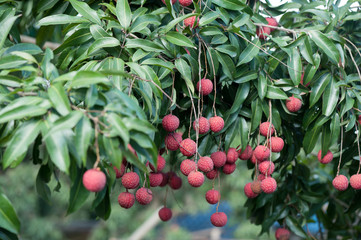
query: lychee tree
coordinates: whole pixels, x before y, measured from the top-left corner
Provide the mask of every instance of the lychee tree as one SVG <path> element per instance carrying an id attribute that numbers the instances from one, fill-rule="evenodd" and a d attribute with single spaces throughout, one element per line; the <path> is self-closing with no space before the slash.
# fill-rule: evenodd
<path id="1" fill-rule="evenodd" d="M 194 187 L 201 186 L 205 180 L 220 182 L 239 168 L 252 169 L 248 184 L 242 189 L 231 188 L 223 192 L 217 183 L 208 191 L 204 201 L 215 204 L 226 199 L 232 191 L 244 191 L 249 199 L 245 205 L 250 221 L 262 227 L 262 233 L 266 233 L 277 220 L 283 228 L 276 232 L 277 239 L 288 239 L 291 232 L 303 238 L 315 238 L 307 229 L 307 224 L 315 216 L 326 230 L 327 238 L 333 239 L 339 236 L 354 238 L 360 236 L 361 192 L 359 129 L 361 110 L 361 75 L 359 67 L 361 62 L 361 19 L 359 3 L 353 0 L 340 7 L 340 1 L 291 1 L 276 7 L 264 1 L 213 0 L 209 1 L 161 0 L 114 1 L 80 0 L 23 1 L 3 0 L 0 5 L 0 157 L 3 169 L 15 168 L 24 161 L 32 162 L 39 171 L 36 181 L 36 189 L 42 198 L 48 199 L 51 193 L 47 183 L 60 174 L 67 174 L 72 184 L 67 214 L 77 211 L 87 198 L 94 197 L 93 208 L 99 218 L 107 219 L 110 214 L 110 194 L 121 184 L 125 189 L 117 198 L 121 207 L 130 209 L 135 203 L 145 205 L 153 201 L 152 187 L 165 186 L 164 192 L 182 189 L 182 180 Z M 2 235 L 14 238 L 19 233 L 20 223 L 3 186 L 0 198 L 0 231 Z M 227 215 L 217 210 L 210 220 L 215 227 L 223 227 L 227 222 Z M 165 200 L 164 206 L 159 212 L 160 219 L 167 222 L 173 215 Z"/>

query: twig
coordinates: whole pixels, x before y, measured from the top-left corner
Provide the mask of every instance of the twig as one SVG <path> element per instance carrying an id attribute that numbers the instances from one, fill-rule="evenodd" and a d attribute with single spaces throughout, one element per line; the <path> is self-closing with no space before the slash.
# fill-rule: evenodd
<path id="1" fill-rule="evenodd" d="M 360 173 L 361 163 L 361 157 L 360 150 L 359 135 L 359 127 L 358 129 L 357 125 L 355 125 L 357 136 L 357 143 L 358 151 L 359 161 L 359 165 L 357 173 L 358 174 Z"/>
<path id="2" fill-rule="evenodd" d="M 348 39 L 344 37 L 343 37 L 346 41 L 350 43 L 356 50 L 360 56 L 361 58 L 361 54 L 357 47 L 353 42 Z"/>
<path id="3" fill-rule="evenodd" d="M 283 31 L 288 32 L 295 34 L 298 32 L 298 33 L 301 32 L 306 32 L 308 31 L 303 29 L 302 31 L 300 30 L 295 30 L 289 29 L 282 27 L 278 27 L 265 24 L 259 23 L 254 23 L 254 25 L 262 27 L 267 27 Z"/>
<path id="4" fill-rule="evenodd" d="M 341 137 L 340 142 L 341 140 L 340 145 L 340 154 L 339 161 L 338 165 L 337 172 L 336 176 L 338 176 L 340 171 L 341 159 L 342 159 L 343 143 L 343 126 L 341 126 Z M 343 122 L 343 116 L 341 119 L 341 122 Z"/>
<path id="5" fill-rule="evenodd" d="M 349 52 L 351 58 L 355 66 L 359 76 L 361 82 L 361 74 L 357 64 L 352 54 L 352 52 L 350 48 L 346 45 L 345 46 L 345 47 Z"/>
<path id="6" fill-rule="evenodd" d="M 96 150 L 96 161 L 93 166 L 94 169 L 97 168 L 100 161 L 100 154 L 98 140 L 99 128 L 98 121 L 94 121 L 95 125 L 95 141 L 94 145 Z M 99 119 L 97 118 L 96 118 L 97 120 Z"/>

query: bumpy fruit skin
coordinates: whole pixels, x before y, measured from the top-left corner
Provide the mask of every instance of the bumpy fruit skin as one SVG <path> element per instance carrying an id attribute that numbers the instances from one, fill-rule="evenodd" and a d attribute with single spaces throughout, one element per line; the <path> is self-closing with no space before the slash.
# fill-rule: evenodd
<path id="1" fill-rule="evenodd" d="M 227 223 L 227 215 L 223 212 L 217 212 L 211 215 L 211 222 L 214 226 L 218 227 L 222 227 L 226 225 Z"/>
<path id="2" fill-rule="evenodd" d="M 231 163 L 226 163 L 223 167 L 223 173 L 228 175 L 233 173 L 234 172 L 236 168 L 236 164 L 235 163 L 229 164 Z"/>
<path id="3" fill-rule="evenodd" d="M 352 175 L 350 179 L 350 183 L 351 187 L 357 190 L 361 189 L 361 174 L 356 174 Z"/>
<path id="4" fill-rule="evenodd" d="M 178 176 L 174 174 L 170 177 L 169 181 L 169 185 L 173 190 L 177 190 L 181 188 L 182 186 L 182 179 Z"/>
<path id="5" fill-rule="evenodd" d="M 84 186 L 88 191 L 95 192 L 99 192 L 105 187 L 106 183 L 106 175 L 99 169 L 89 169 L 84 173 L 82 181 Z"/>
<path id="6" fill-rule="evenodd" d="M 179 0 L 180 5 L 186 7 L 192 4 L 194 2 L 191 0 Z"/>
<path id="7" fill-rule="evenodd" d="M 149 204 L 152 200 L 152 191 L 150 189 L 143 187 L 136 191 L 136 199 L 141 205 L 145 205 Z"/>
<path id="8" fill-rule="evenodd" d="M 215 152 L 211 154 L 211 158 L 213 162 L 215 167 L 219 168 L 223 166 L 224 166 L 225 162 L 226 164 L 227 157 L 225 153 L 226 152 L 218 151 L 216 152 Z"/>
<path id="9" fill-rule="evenodd" d="M 236 149 L 234 148 L 229 148 L 227 153 L 227 157 L 226 159 L 227 163 L 235 163 L 238 158 L 238 153 Z"/>
<path id="10" fill-rule="evenodd" d="M 261 181 L 257 180 L 256 180 L 252 182 L 251 185 L 251 190 L 254 192 L 252 193 L 259 194 L 262 192 L 261 185 Z"/>
<path id="11" fill-rule="evenodd" d="M 247 160 L 251 158 L 253 153 L 253 150 L 251 146 L 249 145 L 248 144 L 243 152 L 241 148 L 238 152 L 239 154 L 239 158 L 242 160 Z"/>
<path id="12" fill-rule="evenodd" d="M 277 188 L 277 183 L 275 179 L 271 177 L 268 177 L 261 182 L 261 187 L 262 191 L 268 194 L 273 193 Z"/>
<path id="13" fill-rule="evenodd" d="M 260 173 L 261 173 L 265 175 L 267 171 L 267 174 L 268 176 L 272 174 L 274 172 L 275 166 L 273 162 L 269 161 L 264 161 L 259 164 L 259 169 Z"/>
<path id="14" fill-rule="evenodd" d="M 219 191 L 212 189 L 208 191 L 207 190 L 205 197 L 206 197 L 206 201 L 210 204 L 214 204 L 218 203 L 220 199 L 220 195 Z"/>
<path id="15" fill-rule="evenodd" d="M 196 26 L 193 26 L 196 20 L 196 16 L 191 16 L 193 17 L 190 17 L 184 20 L 184 25 L 185 27 L 189 26 L 190 28 L 194 28 L 192 27 L 197 28 L 198 26 L 198 22 L 199 22 L 198 18 L 197 21 L 195 25 Z"/>
<path id="16" fill-rule="evenodd" d="M 191 186 L 196 187 L 200 187 L 204 182 L 204 176 L 202 172 L 196 171 L 191 172 L 188 176 L 188 181 Z"/>
<path id="17" fill-rule="evenodd" d="M 199 120 L 199 134 L 203 134 L 207 133 L 210 129 L 210 125 L 208 119 L 204 117 L 201 117 Z M 193 128 L 196 132 L 197 129 L 197 126 L 196 119 L 193 123 Z"/>
<path id="18" fill-rule="evenodd" d="M 266 137 L 267 137 L 270 125 L 270 123 L 268 122 L 265 122 L 261 123 L 259 128 L 260 132 L 260 134 Z M 273 135 L 274 131 L 274 128 L 273 123 L 270 130 L 270 135 Z"/>
<path id="19" fill-rule="evenodd" d="M 114 169 L 116 173 L 116 177 L 117 179 L 121 178 L 124 174 L 126 169 L 127 161 L 125 160 L 123 160 L 121 164 L 120 169 L 118 169 L 118 168 L 114 166 L 113 169 Z"/>
<path id="20" fill-rule="evenodd" d="M 127 172 L 129 173 L 125 173 L 121 180 L 122 181 L 122 185 L 127 189 L 134 189 L 138 187 L 139 183 L 139 177 L 137 173 L 133 172 Z"/>
<path id="21" fill-rule="evenodd" d="M 265 160 L 257 160 L 257 159 L 254 154 L 254 152 L 251 157 L 251 162 L 254 164 L 256 164 L 256 162 L 259 163 Z"/>
<path id="22" fill-rule="evenodd" d="M 158 155 L 157 162 L 157 169 L 155 169 L 155 167 L 151 164 L 149 164 L 149 168 L 150 167 L 152 171 L 157 172 L 159 172 L 163 170 L 165 166 L 166 162 L 164 158 L 160 155 Z"/>
<path id="23" fill-rule="evenodd" d="M 270 142 L 269 140 L 269 145 L 270 147 L 272 152 L 281 152 L 284 146 L 284 142 L 282 138 L 278 137 L 271 137 Z"/>
<path id="24" fill-rule="evenodd" d="M 162 173 L 163 178 L 161 184 L 158 186 L 162 187 L 166 186 L 168 183 L 169 182 L 170 174 L 169 172 L 165 173 Z"/>
<path id="25" fill-rule="evenodd" d="M 218 175 L 218 170 L 214 169 L 213 170 L 207 173 L 206 172 L 206 177 L 211 180 L 215 179 Z"/>
<path id="26" fill-rule="evenodd" d="M 171 4 L 174 5 L 175 4 L 177 0 L 171 0 Z M 166 0 L 162 0 L 163 3 L 166 4 L 165 1 Z"/>
<path id="27" fill-rule="evenodd" d="M 215 133 L 219 132 L 223 129 L 224 125 L 224 121 L 223 118 L 222 118 L 218 116 L 214 116 L 216 117 L 211 117 L 209 120 L 211 131 L 215 132 Z"/>
<path id="28" fill-rule="evenodd" d="M 290 231 L 284 228 L 278 228 L 275 233 L 275 236 L 277 240 L 288 240 L 290 237 Z"/>
<path id="29" fill-rule="evenodd" d="M 323 164 L 327 164 L 331 162 L 333 159 L 333 155 L 331 151 L 328 151 L 326 155 L 321 159 L 322 150 L 321 149 L 318 153 L 318 161 Z"/>
<path id="30" fill-rule="evenodd" d="M 121 207 L 127 209 L 131 208 L 134 205 L 135 199 L 134 195 L 128 192 L 123 192 L 119 194 L 118 198 L 118 202 Z"/>
<path id="31" fill-rule="evenodd" d="M 169 114 L 165 116 L 162 121 L 162 125 L 165 130 L 169 132 L 172 132 L 176 130 L 179 126 L 179 118 L 177 116 L 170 114 Z"/>
<path id="32" fill-rule="evenodd" d="M 268 27 L 258 27 L 256 31 L 256 35 L 261 39 L 266 39 L 268 34 L 269 36 L 271 32 L 271 29 Z"/>
<path id="33" fill-rule="evenodd" d="M 266 18 L 266 19 L 268 23 L 268 25 L 276 27 L 278 26 L 278 23 L 276 19 L 274 18 Z M 270 28 L 271 32 L 277 29 L 274 28 Z"/>
<path id="34" fill-rule="evenodd" d="M 345 191 L 348 187 L 349 182 L 346 176 L 342 175 L 340 175 L 336 176 L 333 180 L 332 183 L 335 188 L 340 191 Z"/>
<path id="35" fill-rule="evenodd" d="M 213 170 L 214 166 L 212 159 L 210 157 L 204 156 L 206 157 L 201 157 L 198 161 L 197 166 L 198 164 L 198 169 L 206 173 L 212 170 Z"/>
<path id="36" fill-rule="evenodd" d="M 180 150 L 183 155 L 188 157 L 193 156 L 196 152 L 196 143 L 192 140 L 189 138 L 187 138 L 182 141 L 180 145 Z"/>
<path id="37" fill-rule="evenodd" d="M 151 172 L 149 175 L 150 186 L 152 187 L 156 187 L 160 185 L 162 183 L 163 179 L 163 174 L 159 172 Z"/>
<path id="38" fill-rule="evenodd" d="M 265 175 L 263 174 L 259 174 L 257 178 L 257 180 L 262 181 L 265 179 Z"/>
<path id="39" fill-rule="evenodd" d="M 172 217 L 172 213 L 171 209 L 167 208 L 168 207 L 164 207 L 160 209 L 158 213 L 159 216 L 162 221 L 167 221 L 171 219 Z"/>
<path id="40" fill-rule="evenodd" d="M 358 118 L 358 122 L 361 126 L 361 115 L 359 115 Z"/>
<path id="41" fill-rule="evenodd" d="M 180 166 L 180 169 L 183 175 L 188 176 L 190 172 L 195 171 L 197 167 L 197 165 L 194 161 L 187 159 L 185 160 L 183 160 Z"/>
<path id="42" fill-rule="evenodd" d="M 182 134 L 180 133 L 170 133 L 166 136 L 165 140 L 165 144 L 168 150 L 174 151 L 178 150 L 182 141 Z"/>
<path id="43" fill-rule="evenodd" d="M 247 197 L 251 199 L 256 197 L 259 195 L 257 194 L 252 191 L 251 186 L 252 183 L 247 183 L 244 188 L 244 192 Z"/>
<path id="44" fill-rule="evenodd" d="M 288 110 L 288 111 L 292 112 L 296 112 L 299 111 L 302 106 L 302 101 L 299 99 L 292 96 L 293 97 L 288 97 L 290 98 L 286 100 L 286 106 Z"/>
<path id="45" fill-rule="evenodd" d="M 202 80 L 197 83 L 197 90 L 199 91 L 201 92 L 201 94 L 205 96 L 210 94 L 212 92 L 213 88 L 213 84 L 211 80 L 207 79 L 203 78 L 205 79 L 200 79 Z M 201 87 L 201 91 L 200 90 L 200 86 Z"/>
<path id="46" fill-rule="evenodd" d="M 264 161 L 264 160 L 268 159 L 268 158 L 270 155 L 270 151 L 266 146 L 260 145 L 256 147 L 253 153 L 256 159 L 260 161 Z"/>

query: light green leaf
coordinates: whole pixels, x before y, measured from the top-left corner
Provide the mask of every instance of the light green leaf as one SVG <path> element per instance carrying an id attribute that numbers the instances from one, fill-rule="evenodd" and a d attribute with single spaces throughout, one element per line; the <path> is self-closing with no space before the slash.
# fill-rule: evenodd
<path id="1" fill-rule="evenodd" d="M 293 83 L 295 86 L 299 84 L 301 79 L 302 69 L 302 64 L 301 60 L 300 55 L 297 48 L 295 47 L 291 49 L 291 54 L 289 57 L 287 62 L 288 70 L 288 71 Z"/>
<path id="2" fill-rule="evenodd" d="M 11 11 L 13 12 L 7 16 L 4 20 L 0 22 L 0 49 L 2 49 L 5 41 L 8 36 L 9 33 L 15 21 L 20 15 L 16 16 L 14 16 L 15 11 Z"/>
<path id="3" fill-rule="evenodd" d="M 132 15 L 128 1 L 129 0 L 118 0 L 116 6 L 116 14 L 120 24 L 123 28 L 127 29 L 130 25 Z"/>
<path id="4" fill-rule="evenodd" d="M 175 65 L 177 69 L 181 74 L 184 79 L 185 79 L 186 83 L 190 90 L 193 95 L 194 92 L 194 87 L 191 78 L 191 69 L 189 65 L 188 65 L 186 61 L 180 58 L 175 61 Z"/>
<path id="5" fill-rule="evenodd" d="M 89 71 L 79 71 L 74 77 L 72 81 L 71 82 L 69 87 L 74 88 L 84 87 L 88 87 L 89 85 L 94 84 L 102 83 L 107 85 L 109 82 L 108 78 L 106 77 L 102 74 L 97 72 Z"/>
<path id="6" fill-rule="evenodd" d="M 101 21 L 95 10 L 91 9 L 87 3 L 85 2 L 80 1 L 76 0 L 69 0 L 75 10 L 84 17 L 94 23 L 101 25 Z"/>
<path id="7" fill-rule="evenodd" d="M 88 55 L 89 55 L 98 50 L 102 48 L 109 47 L 113 47 L 120 46 L 120 43 L 118 39 L 111 37 L 106 37 L 98 39 L 89 47 L 88 51 Z"/>
<path id="8" fill-rule="evenodd" d="M 7 111 L 4 111 L 4 113 L 0 115 L 0 123 L 8 122 L 8 121 L 21 119 L 25 117 L 32 117 L 42 115 L 46 113 L 47 112 L 47 108 L 42 107 L 35 105 L 34 106 L 28 105 L 23 105 L 25 106 L 20 106 L 11 110 Z"/>
<path id="9" fill-rule="evenodd" d="M 42 136 L 44 141 L 49 135 L 54 133 L 58 131 L 62 131 L 73 128 L 83 116 L 83 113 L 79 111 L 73 111 L 68 114 L 68 115 L 58 118 L 53 124 L 47 135 Z"/>
<path id="10" fill-rule="evenodd" d="M 89 21 L 83 17 L 77 16 L 72 16 L 64 14 L 55 14 L 57 15 L 53 15 L 45 17 L 38 21 L 37 25 L 39 26 L 56 25 L 66 24 L 81 23 L 85 23 Z"/>
<path id="11" fill-rule="evenodd" d="M 244 49 L 239 58 L 239 60 L 237 64 L 237 66 L 241 66 L 239 65 L 250 62 L 259 52 L 260 42 L 259 38 L 257 38 L 253 40 L 253 44 L 248 44 L 248 46 Z"/>
<path id="12" fill-rule="evenodd" d="M 219 13 L 218 13 L 214 11 L 210 11 L 208 12 L 200 18 L 199 23 L 199 25 L 200 27 L 208 24 L 212 22 L 219 17 Z"/>
<path id="13" fill-rule="evenodd" d="M 258 89 L 258 94 L 261 100 L 263 100 L 267 92 L 267 79 L 265 75 L 263 74 L 265 73 L 260 73 L 258 79 L 258 84 L 257 91 Z"/>
<path id="14" fill-rule="evenodd" d="M 50 101 L 52 102 L 53 106 L 60 114 L 64 116 L 68 114 L 70 111 L 71 110 L 69 100 L 66 95 L 65 89 L 63 87 L 61 83 L 57 83 L 53 85 L 52 85 L 48 90 Z"/>
<path id="15" fill-rule="evenodd" d="M 101 26 L 95 24 L 90 27 L 90 31 L 94 39 L 96 40 L 104 38 L 111 37 Z"/>
<path id="16" fill-rule="evenodd" d="M 186 47 L 190 47 L 195 48 L 195 47 L 192 41 L 188 38 L 182 34 L 181 34 L 177 32 L 171 31 L 172 32 L 168 32 L 165 37 L 168 41 L 176 45 Z"/>
<path id="17" fill-rule="evenodd" d="M 18 234 L 20 230 L 20 222 L 14 209 L 11 203 L 7 197 L 4 194 L 0 193 L 0 227 L 5 229 L 13 233 Z"/>
<path id="18" fill-rule="evenodd" d="M 312 87 L 311 89 L 310 100 L 310 106 L 308 107 L 312 107 L 319 99 L 332 78 L 330 73 L 325 73 L 318 78 L 315 83 Z"/>
<path id="19" fill-rule="evenodd" d="M 107 117 L 108 122 L 111 124 L 112 132 L 121 137 L 125 144 L 128 144 L 129 142 L 129 134 L 128 130 L 125 125 L 121 118 L 117 115 L 113 113 L 109 113 Z"/>
<path id="20" fill-rule="evenodd" d="M 173 20 L 167 24 L 162 32 L 165 33 L 166 33 L 173 29 L 174 26 L 180 22 L 186 19 L 187 18 L 194 16 L 196 16 L 199 14 L 195 13 L 189 13 L 191 14 L 187 14 L 177 18 Z"/>
<path id="21" fill-rule="evenodd" d="M 84 166 L 86 165 L 87 157 L 87 151 L 90 144 L 92 134 L 93 130 L 90 121 L 87 117 L 84 116 L 77 124 L 75 128 L 75 147 L 82 161 Z"/>
<path id="22" fill-rule="evenodd" d="M 141 63 L 144 64 L 149 65 L 153 65 L 163 67 L 168 69 L 172 71 L 176 67 L 170 62 L 168 62 L 161 59 L 155 58 L 149 58 L 145 60 Z"/>
<path id="23" fill-rule="evenodd" d="M 153 41 L 148 40 L 144 39 L 127 39 L 126 46 L 128 48 L 140 48 L 146 51 L 151 52 L 163 52 L 164 50 L 163 46 Z"/>
<path id="24" fill-rule="evenodd" d="M 322 104 L 323 102 L 322 109 L 322 113 L 326 116 L 330 116 L 334 110 L 336 106 L 339 99 L 339 89 L 336 85 L 336 81 L 335 78 L 332 78 L 326 89 L 324 94 L 323 95 Z"/>
<path id="25" fill-rule="evenodd" d="M 288 97 L 280 88 L 272 86 L 273 85 L 269 85 L 267 88 L 267 92 L 266 97 L 270 99 L 284 99 L 284 100 L 288 99 Z"/>
<path id="26" fill-rule="evenodd" d="M 313 31 L 309 31 L 310 36 L 313 41 L 315 42 L 315 44 L 325 52 L 327 56 L 329 56 L 333 63 L 338 64 L 340 57 L 339 52 L 336 47 L 333 41 L 330 40 L 327 36 L 322 33 L 321 32 L 312 30 Z"/>
<path id="27" fill-rule="evenodd" d="M 226 9 L 233 10 L 238 11 L 236 10 L 241 10 L 247 6 L 246 4 L 241 1 L 237 0 L 212 0 L 212 4 L 213 3 L 217 5 Z"/>

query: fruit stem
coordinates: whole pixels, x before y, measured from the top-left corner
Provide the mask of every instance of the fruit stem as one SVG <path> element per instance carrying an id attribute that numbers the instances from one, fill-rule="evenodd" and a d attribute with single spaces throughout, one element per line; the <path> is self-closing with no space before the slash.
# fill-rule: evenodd
<path id="1" fill-rule="evenodd" d="M 359 165 L 357 173 L 358 174 L 360 173 L 361 165 L 361 157 L 360 150 L 359 135 L 359 129 L 356 124 L 355 129 L 356 127 L 357 139 L 358 152 L 359 160 Z"/>
<path id="2" fill-rule="evenodd" d="M 98 139 L 99 129 L 98 118 L 96 118 L 93 120 L 95 124 L 95 141 L 94 145 L 96 150 L 96 161 L 93 166 L 94 170 L 95 169 L 97 168 L 100 161 L 100 152 L 99 148 Z"/>
<path id="3" fill-rule="evenodd" d="M 341 159 L 342 159 L 343 143 L 343 126 L 341 126 L 341 132 L 340 147 L 340 154 L 339 161 L 337 169 L 337 173 L 336 176 L 338 176 L 340 171 Z M 341 119 L 341 122 L 343 122 L 343 116 Z"/>
<path id="4" fill-rule="evenodd" d="M 218 180 L 218 185 L 219 197 L 218 202 L 216 208 L 216 213 L 218 213 L 218 209 L 220 204 L 221 197 L 221 193 L 220 180 L 220 174 L 217 174 Z"/>

